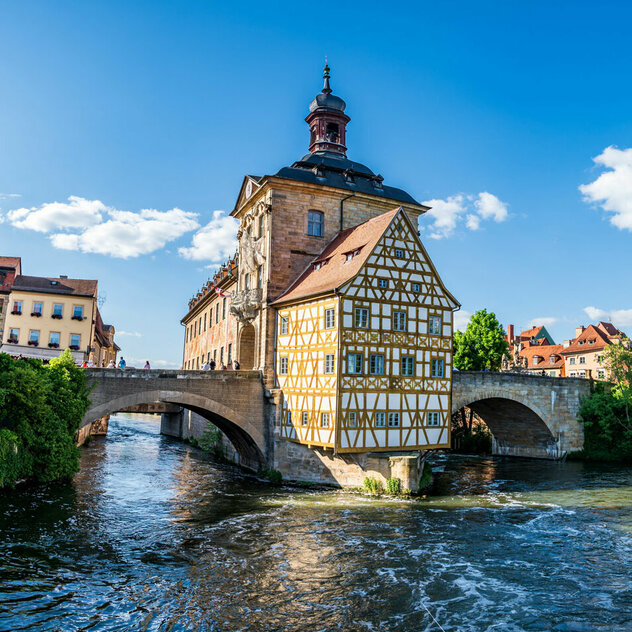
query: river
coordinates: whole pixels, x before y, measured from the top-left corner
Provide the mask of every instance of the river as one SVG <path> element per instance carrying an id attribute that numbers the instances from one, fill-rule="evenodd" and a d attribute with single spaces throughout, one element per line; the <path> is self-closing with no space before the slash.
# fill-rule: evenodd
<path id="1" fill-rule="evenodd" d="M 435 632 L 551 630 L 570 631 L 632 631 L 632 468 L 449 455 L 435 457 L 436 495 L 424 500 L 377 500 L 350 493 L 272 487 L 215 462 L 188 445 L 160 436 L 158 418 L 120 415 L 111 419 L 109 435 L 82 448 L 81 471 L 70 484 L 20 488 L 0 494 L 0 631 L 170 631 L 422 631 Z"/>

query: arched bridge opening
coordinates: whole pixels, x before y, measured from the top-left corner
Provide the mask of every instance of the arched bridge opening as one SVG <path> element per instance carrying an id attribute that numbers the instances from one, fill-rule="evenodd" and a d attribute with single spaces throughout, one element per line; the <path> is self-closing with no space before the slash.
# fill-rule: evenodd
<path id="1" fill-rule="evenodd" d="M 167 429 L 164 434 L 183 438 L 183 414 L 174 410 L 186 409 L 209 421 L 222 431 L 239 455 L 239 465 L 251 470 L 259 470 L 267 464 L 268 448 L 265 397 L 260 375 L 254 372 L 247 372 L 241 375 L 235 372 L 200 376 L 174 371 L 152 375 L 148 372 L 138 374 L 106 373 L 100 371 L 89 374 L 89 383 L 93 389 L 90 395 L 92 403 L 83 420 L 82 426 L 88 426 L 97 420 L 120 411 L 140 409 L 159 403 L 172 412 L 162 413 L 162 427 Z"/>

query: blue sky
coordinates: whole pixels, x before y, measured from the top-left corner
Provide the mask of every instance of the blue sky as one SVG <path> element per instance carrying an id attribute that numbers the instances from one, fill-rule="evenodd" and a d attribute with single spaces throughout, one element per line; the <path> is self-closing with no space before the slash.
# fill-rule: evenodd
<path id="1" fill-rule="evenodd" d="M 124 355 L 134 363 L 149 359 L 157 366 L 178 366 L 182 348 L 181 319 L 191 296 L 233 246 L 230 222 L 221 211 L 231 211 L 244 173 L 271 174 L 307 153 L 306 107 L 321 86 L 322 58 L 329 56 L 334 92 L 347 100 L 349 156 L 383 175 L 387 184 L 404 188 L 420 201 L 434 201 L 435 211 L 421 221 L 422 237 L 446 284 L 469 313 L 485 306 L 521 328 L 542 321 L 559 341 L 572 335 L 575 325 L 609 317 L 632 334 L 632 176 L 632 50 L 629 41 L 632 7 L 628 2 L 438 3 L 318 3 L 108 2 L 27 2 L 0 2 L 0 220 L 0 255 L 22 255 L 25 274 L 97 278 L 106 300 L 102 310 L 105 320 L 116 325 Z"/>

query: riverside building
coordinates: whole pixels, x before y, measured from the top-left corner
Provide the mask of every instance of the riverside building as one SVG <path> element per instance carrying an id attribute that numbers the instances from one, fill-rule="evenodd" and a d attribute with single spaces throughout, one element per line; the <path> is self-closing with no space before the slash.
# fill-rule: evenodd
<path id="1" fill-rule="evenodd" d="M 389 451 L 449 447 L 453 312 L 459 305 L 442 282 L 419 237 L 416 222 L 428 209 L 403 190 L 385 185 L 383 177 L 362 164 L 347 159 L 346 127 L 349 121 L 344 100 L 332 94 L 328 67 L 324 68 L 324 88 L 311 102 L 306 120 L 309 128 L 309 154 L 272 175 L 245 176 L 231 215 L 239 220 L 238 253 L 190 302 L 182 323 L 185 327 L 183 368 L 199 369 L 209 357 L 228 364 L 238 359 L 241 369 L 260 369 L 282 412 L 279 422 L 281 437 L 295 443 L 342 452 Z"/>

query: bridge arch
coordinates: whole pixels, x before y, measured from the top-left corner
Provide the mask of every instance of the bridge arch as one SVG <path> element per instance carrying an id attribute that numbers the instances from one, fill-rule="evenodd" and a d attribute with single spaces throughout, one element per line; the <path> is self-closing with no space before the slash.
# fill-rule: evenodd
<path id="1" fill-rule="evenodd" d="M 266 441 L 261 429 L 233 408 L 204 395 L 184 391 L 162 390 L 141 390 L 109 399 L 97 405 L 93 405 L 86 413 L 82 422 L 82 427 L 92 423 L 98 419 L 136 405 L 160 402 L 177 405 L 200 415 L 210 421 L 222 431 L 233 445 L 240 456 L 240 465 L 256 471 L 265 465 Z"/>

